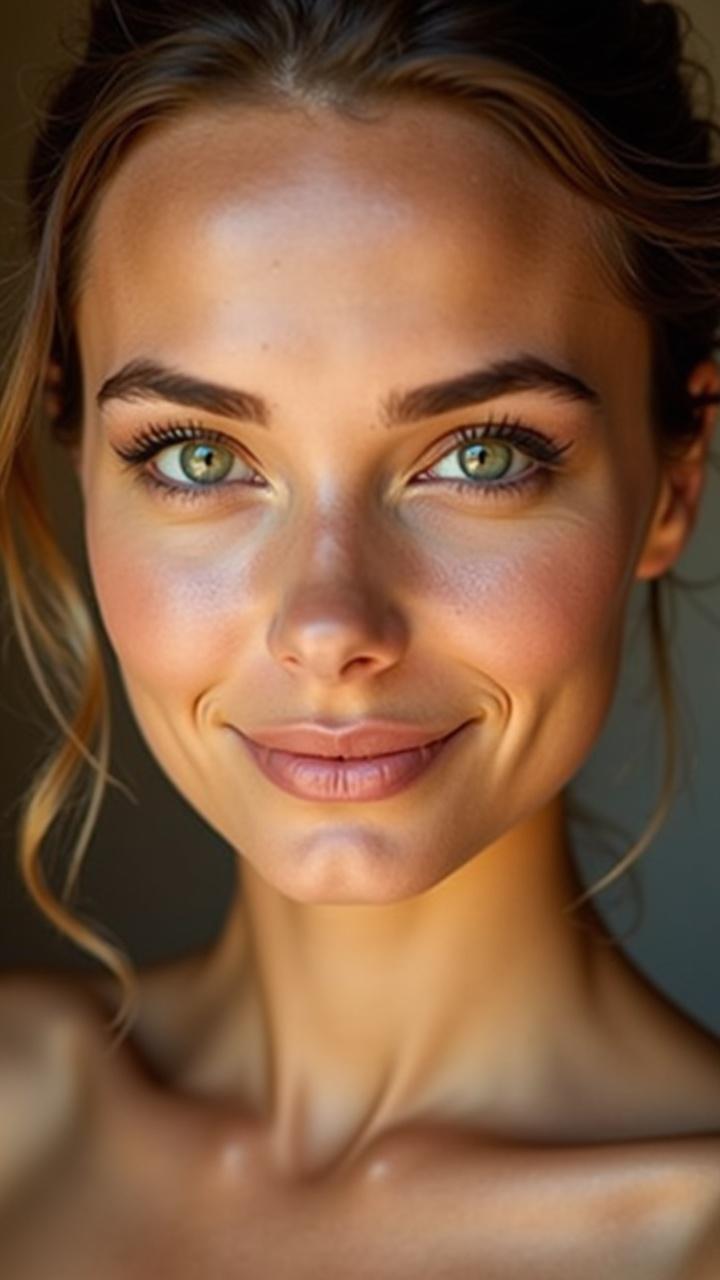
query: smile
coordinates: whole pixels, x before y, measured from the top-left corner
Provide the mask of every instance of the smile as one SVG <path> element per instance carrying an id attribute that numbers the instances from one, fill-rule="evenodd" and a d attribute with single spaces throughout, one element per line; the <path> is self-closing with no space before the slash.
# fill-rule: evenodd
<path id="1" fill-rule="evenodd" d="M 348 760 L 340 758 L 303 755 L 264 746 L 238 731 L 243 746 L 267 779 L 286 792 L 299 798 L 326 801 L 366 801 L 388 798 L 403 790 L 425 774 L 439 759 L 444 757 L 474 721 L 468 721 L 444 737 L 420 747 Z"/>

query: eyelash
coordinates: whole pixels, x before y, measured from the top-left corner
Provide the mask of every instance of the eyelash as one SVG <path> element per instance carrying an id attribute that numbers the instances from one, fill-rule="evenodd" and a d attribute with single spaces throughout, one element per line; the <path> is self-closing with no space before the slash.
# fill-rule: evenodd
<path id="1" fill-rule="evenodd" d="M 535 469 L 516 480 L 473 484 L 471 480 L 429 480 L 431 484 L 440 484 L 473 499 L 477 496 L 481 500 L 506 500 L 521 490 L 534 491 L 552 482 L 553 471 L 564 465 L 560 458 L 572 447 L 570 443 L 559 445 L 549 437 L 528 427 L 519 419 L 504 415 L 501 420 L 489 418 L 481 423 L 460 428 L 450 438 L 448 448 L 424 471 L 418 474 L 421 480 L 449 454 L 462 451 L 462 446 L 481 442 L 486 439 L 499 439 L 520 447 L 541 463 Z M 137 473 L 137 479 L 152 488 L 161 498 L 189 502 L 212 499 L 219 490 L 227 489 L 229 484 L 179 485 L 166 480 L 160 480 L 143 465 L 170 445 L 196 440 L 220 445 L 237 454 L 237 444 L 224 434 L 195 422 L 172 422 L 165 425 L 149 424 L 140 430 L 128 447 L 113 446 L 114 450 L 127 464 L 127 469 Z M 248 487 L 253 487 L 254 481 L 240 481 Z"/>

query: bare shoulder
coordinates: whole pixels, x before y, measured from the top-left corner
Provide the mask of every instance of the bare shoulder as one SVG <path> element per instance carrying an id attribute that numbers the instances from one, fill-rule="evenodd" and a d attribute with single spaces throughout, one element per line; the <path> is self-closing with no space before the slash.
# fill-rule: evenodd
<path id="1" fill-rule="evenodd" d="M 720 1206 L 701 1233 L 698 1241 L 690 1254 L 686 1268 L 679 1280 L 715 1280 L 720 1274 Z"/>
<path id="2" fill-rule="evenodd" d="M 79 976 L 25 971 L 0 974 L 0 1062 L 6 1067 L 19 1060 L 37 1061 L 48 1053 L 52 1055 L 62 1051 L 60 1047 L 85 1043 L 88 1047 L 97 1031 L 99 1004 L 92 996 L 93 986 Z"/>
<path id="3" fill-rule="evenodd" d="M 516 1248 L 531 1257 L 554 1259 L 546 1274 L 556 1276 L 618 1276 L 657 1280 L 720 1280 L 720 1138 L 702 1135 L 641 1140 L 555 1144 L 493 1143 L 464 1131 L 438 1133 L 434 1127 L 419 1126 L 380 1138 L 363 1164 L 369 1193 L 379 1183 L 382 1194 L 371 1199 L 374 1230 L 389 1237 L 406 1223 L 444 1223 L 429 1206 L 451 1204 L 456 1241 L 465 1244 L 468 1257 L 478 1248 L 493 1250 L 496 1225 L 511 1218 Z M 515 1275 L 508 1256 L 479 1254 L 493 1274 Z M 531 1262 L 526 1274 L 535 1274 Z M 608 1268 L 609 1249 L 614 1261 Z"/>
<path id="4" fill-rule="evenodd" d="M 81 986 L 39 975 L 22 973 L 0 975 L 0 1213 L 4 1213 L 71 1144 L 81 1125 L 87 1102 L 86 1081 L 92 1062 L 99 1054 L 101 1039 L 93 1021 L 92 1006 Z"/>

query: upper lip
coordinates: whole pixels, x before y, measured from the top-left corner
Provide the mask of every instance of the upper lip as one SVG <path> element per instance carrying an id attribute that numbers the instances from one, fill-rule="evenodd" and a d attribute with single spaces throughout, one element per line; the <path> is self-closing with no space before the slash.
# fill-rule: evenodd
<path id="1" fill-rule="evenodd" d="M 346 726 L 321 722 L 288 723 L 256 728 L 244 735 L 261 745 L 298 754 L 326 757 L 360 758 L 402 751 L 427 745 L 456 731 L 462 725 L 433 727 L 394 720 L 372 719 Z"/>

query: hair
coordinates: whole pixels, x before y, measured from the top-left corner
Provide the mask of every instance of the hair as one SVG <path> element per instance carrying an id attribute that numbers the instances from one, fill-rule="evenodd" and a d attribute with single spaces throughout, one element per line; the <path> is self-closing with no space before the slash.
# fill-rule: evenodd
<path id="1" fill-rule="evenodd" d="M 79 441 L 83 416 L 81 369 L 73 319 L 94 215 L 108 181 L 137 140 L 200 106 L 232 104 L 335 112 L 361 122 L 368 107 L 411 99 L 460 105 L 504 134 L 605 215 L 605 261 L 614 289 L 646 317 L 651 341 L 650 417 L 658 454 L 669 459 L 691 445 L 701 429 L 703 408 L 718 396 L 688 393 L 688 374 L 717 347 L 720 318 L 720 169 L 710 74 L 684 52 L 693 24 L 680 6 L 660 0 L 544 0 L 309 0 L 105 0 L 92 0 L 75 64 L 47 84 L 27 171 L 30 282 L 7 362 L 0 404 L 0 533 L 11 614 L 22 652 L 60 733 L 22 801 L 18 826 L 18 866 L 34 903 L 63 933 L 115 973 L 124 995 L 112 1025 L 128 1031 L 137 1007 L 137 975 L 126 953 L 89 927 L 68 906 L 110 777 L 109 697 L 98 636 L 88 603 L 53 534 L 38 464 L 48 431 L 70 446 Z M 660 799 L 646 830 L 614 868 L 572 906 L 611 883 L 644 851 L 664 821 L 671 803 L 676 765 L 675 707 L 664 623 L 662 579 L 648 581 L 648 620 L 667 741 Z M 52 893 L 42 865 L 43 844 L 79 787 L 83 812 L 61 896 Z M 47 377 L 56 366 L 62 380 L 50 397 Z M 701 108 L 698 88 L 707 90 L 710 102 Z"/>

